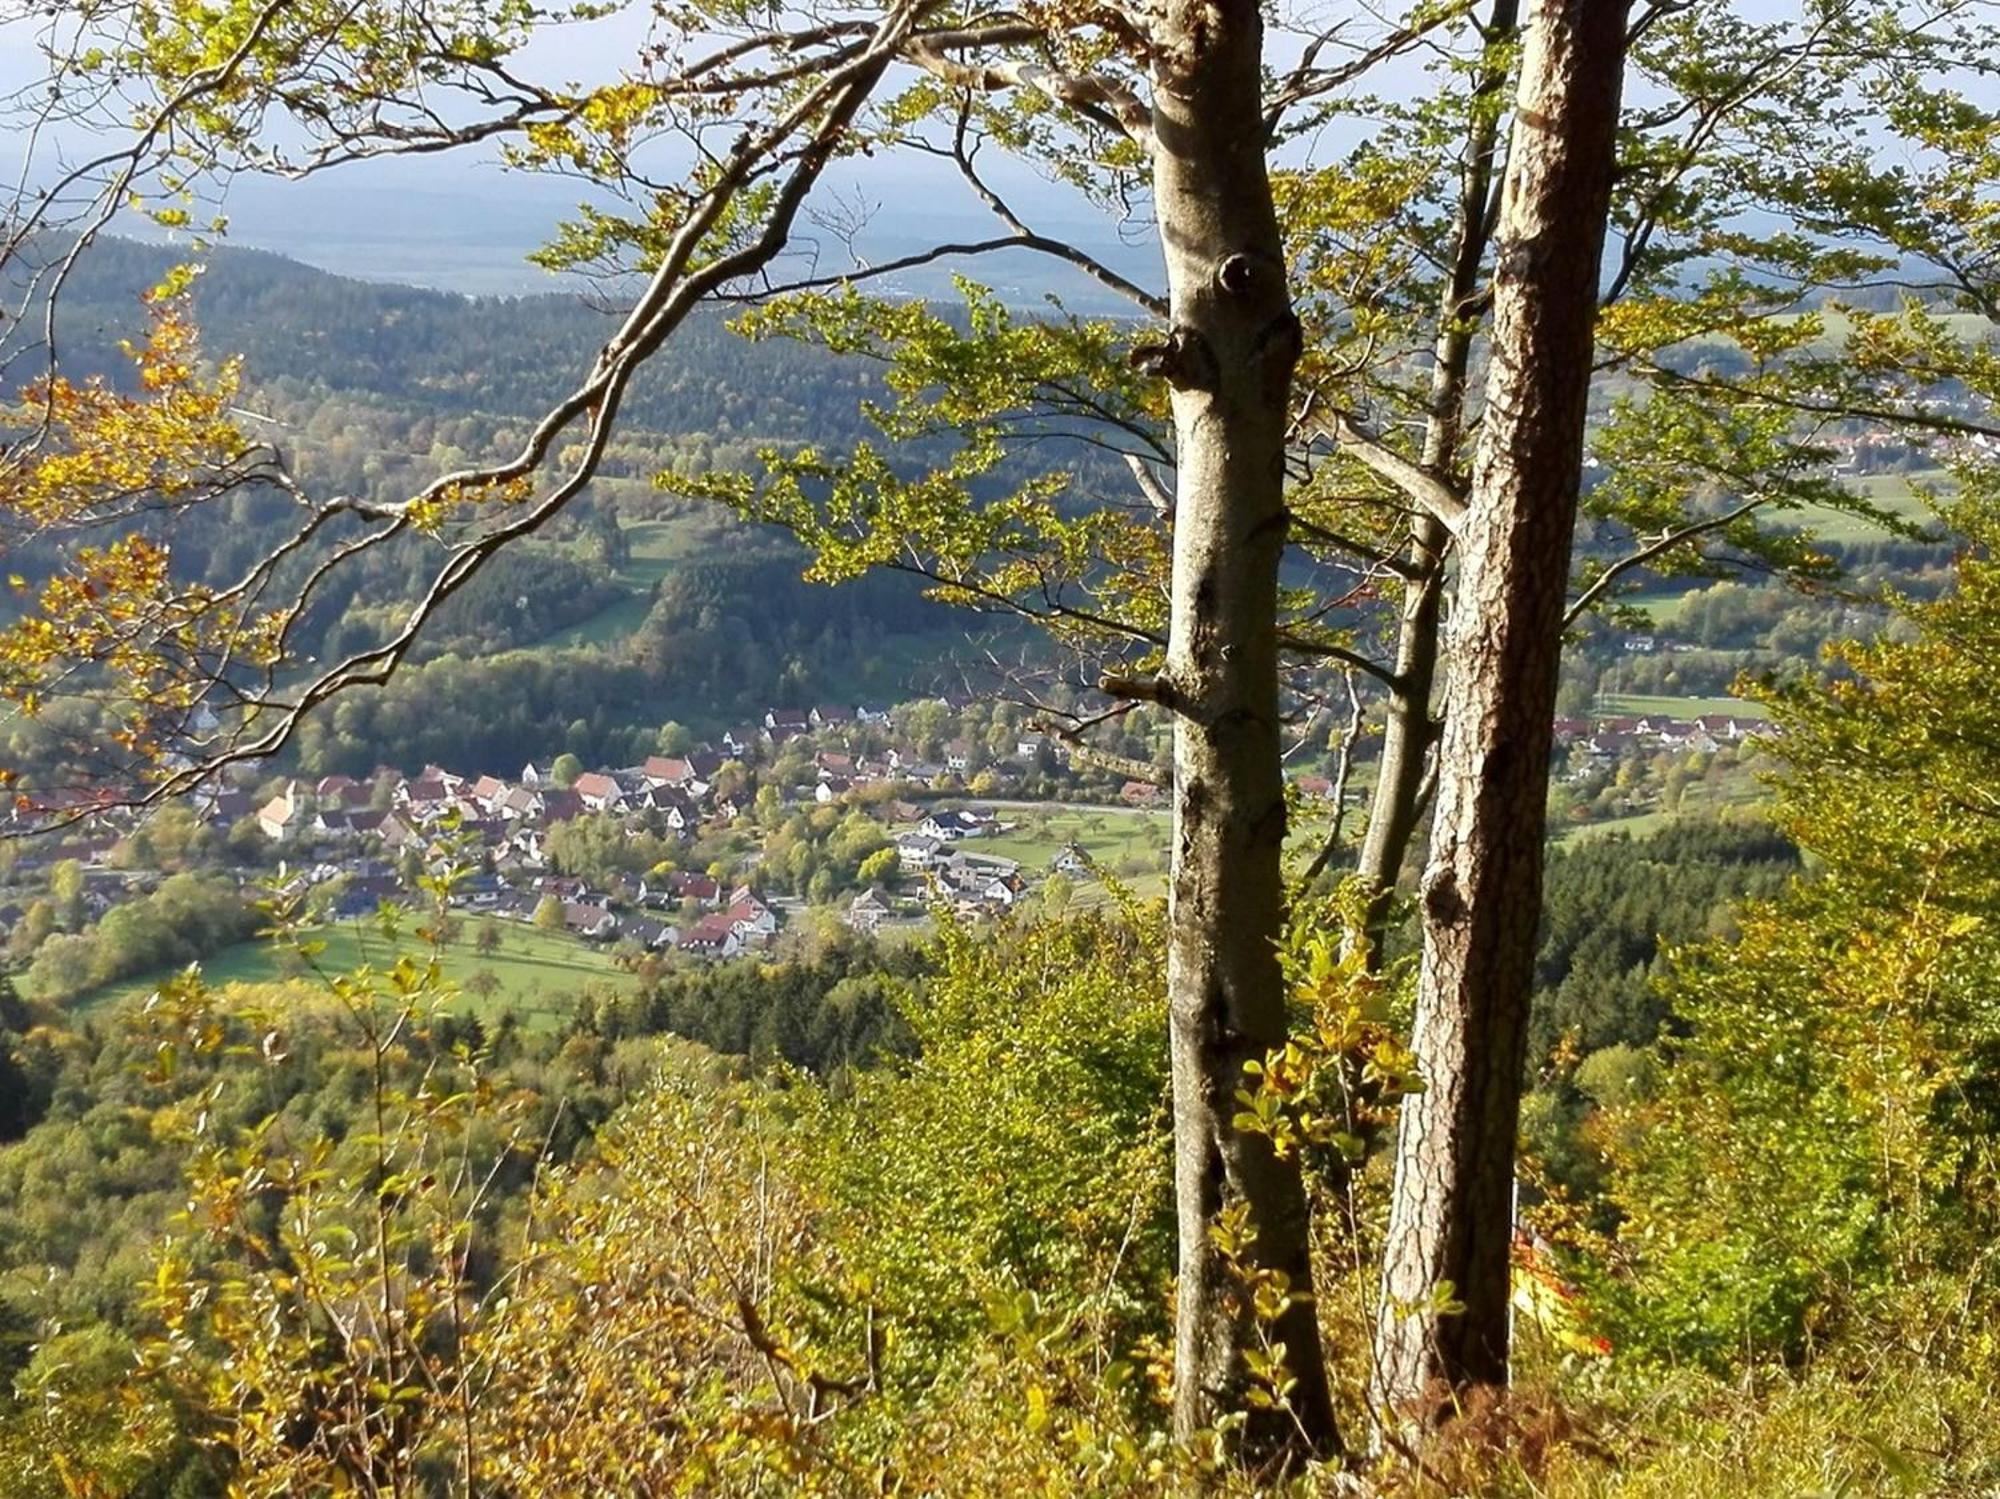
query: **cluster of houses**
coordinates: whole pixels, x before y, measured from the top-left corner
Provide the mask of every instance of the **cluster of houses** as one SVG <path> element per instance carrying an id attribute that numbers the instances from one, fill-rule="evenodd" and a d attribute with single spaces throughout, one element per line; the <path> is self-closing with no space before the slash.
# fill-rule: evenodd
<path id="1" fill-rule="evenodd" d="M 433 763 L 413 775 L 385 766 L 366 778 L 338 774 L 257 788 L 247 765 L 190 793 L 187 802 L 198 818 L 226 838 L 267 840 L 281 861 L 274 886 L 262 856 L 238 873 L 244 887 L 314 898 L 330 916 L 352 916 L 410 897 L 408 878 L 415 862 L 433 862 L 447 840 L 457 861 L 478 871 L 457 883 L 455 901 L 468 912 L 555 926 L 588 941 L 724 959 L 771 943 L 782 924 L 780 909 L 745 886 L 730 890 L 702 873 L 624 880 L 598 891 L 556 871 L 548 850 L 552 831 L 575 817 L 609 815 L 655 834 L 691 841 L 707 829 L 726 827 L 747 811 L 750 779 L 726 765 L 804 761 L 804 781 L 780 788 L 788 803 L 846 801 L 859 787 L 926 787 L 1000 761 L 1066 763 L 1061 742 L 1031 731 L 1001 750 L 952 739 L 928 757 L 877 732 L 843 737 L 837 730 L 882 725 L 890 715 L 866 707 L 821 706 L 767 711 L 758 725 L 728 732 L 715 744 L 621 768 L 592 768 L 558 778 L 552 764 L 528 763 L 515 775 L 464 775 Z M 941 892 L 964 910 L 1011 907 L 1028 889 L 1018 864 L 960 847 L 999 829 L 990 814 L 931 810 L 883 799 L 891 823 L 915 823 L 895 841 L 899 866 L 934 897 Z M 40 846 L 28 866 L 74 857 L 90 871 L 90 911 L 94 916 L 158 881 L 150 872 L 111 870 L 111 851 L 141 820 L 114 792 L 98 791 L 103 807 L 39 805 L 33 815 L 77 814 L 76 826 Z M 849 916 L 856 926 L 870 927 L 898 907 L 885 891 L 864 894 Z"/>
<path id="2" fill-rule="evenodd" d="M 291 780 L 250 814 L 263 835 L 304 856 L 297 880 L 309 886 L 339 881 L 338 916 L 401 895 L 391 860 L 428 851 L 446 833 L 463 855 L 475 856 L 483 870 L 459 884 L 455 900 L 472 913 L 547 923 L 546 910 L 560 910 L 562 928 L 590 942 L 629 942 L 643 949 L 722 959 L 770 942 L 781 925 L 776 911 L 746 887 L 728 892 L 706 875 L 687 873 L 625 881 L 615 890 L 593 891 L 580 880 L 550 871 L 547 843 L 554 827 L 583 815 L 607 814 L 639 821 L 652 830 L 691 840 L 705 825 L 730 823 L 743 809 L 735 794 L 716 785 L 726 754 L 703 749 L 679 756 L 652 756 L 636 767 L 585 771 L 560 786 L 550 765 L 530 763 L 516 777 L 464 776 L 432 764 L 413 777 L 385 769 L 366 782 L 338 774 L 309 783 Z M 223 818 L 236 808 L 215 807 Z"/>
<path id="3" fill-rule="evenodd" d="M 1568 752 L 1572 773 L 1587 773 L 1591 769 L 1651 751 L 1713 752 L 1727 745 L 1737 744 L 1753 736 L 1771 732 L 1771 724 L 1761 719 L 1725 714 L 1707 714 L 1685 719 L 1652 713 L 1644 716 L 1610 716 L 1593 719 L 1559 718 L 1555 721 L 1555 741 Z"/>
<path id="4" fill-rule="evenodd" d="M 657 879 L 640 878 L 622 883 L 615 891 L 596 891 L 579 878 L 543 874 L 521 888 L 473 889 L 464 896 L 464 905 L 473 912 L 539 924 L 548 911 L 559 912 L 563 929 L 592 943 L 628 943 L 651 954 L 672 952 L 703 959 L 724 959 L 772 945 L 782 924 L 778 911 L 746 884 L 730 888 L 704 874 L 676 872 Z"/>
<path id="5" fill-rule="evenodd" d="M 1006 830 L 990 812 L 966 809 L 933 811 L 914 827 L 897 834 L 893 841 L 903 875 L 922 881 L 933 899 L 941 895 L 964 915 L 1009 910 L 1030 889 L 1018 861 L 963 848 L 962 844 Z M 894 901 L 881 889 L 872 889 L 855 898 L 845 919 L 858 930 L 874 930 L 897 909 Z"/>

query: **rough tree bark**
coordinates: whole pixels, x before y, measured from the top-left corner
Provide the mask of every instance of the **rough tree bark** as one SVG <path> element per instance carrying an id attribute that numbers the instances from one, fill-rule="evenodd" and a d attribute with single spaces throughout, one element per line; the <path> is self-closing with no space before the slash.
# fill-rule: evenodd
<path id="1" fill-rule="evenodd" d="M 1413 1040 L 1427 1089 L 1405 1103 L 1398 1131 L 1396 1176 L 1384 1266 L 1373 1398 L 1404 1420 L 1446 1411 L 1450 1394 L 1507 1379 L 1513 1178 L 1527 1012 L 1544 861 L 1546 777 L 1592 359 L 1594 324 L 1622 77 L 1628 0 L 1542 0 L 1529 19 L 1498 237 L 1491 363 L 1448 647 L 1433 847 L 1420 889 L 1425 944 Z M 1463 1309 L 1439 1314 L 1445 1285 Z"/>
<path id="2" fill-rule="evenodd" d="M 1339 1443 L 1314 1304 L 1308 1250 L 1308 1208 L 1298 1165 L 1232 1125 L 1244 1064 L 1285 1041 L 1285 1003 L 1276 950 L 1285 898 L 1280 864 L 1286 817 L 1280 766 L 1276 628 L 1278 567 L 1287 532 L 1283 465 L 1289 385 L 1301 343 L 1265 161 L 1260 95 L 1261 20 L 1255 0 L 1169 0 L 1156 33 L 1153 188 L 1171 295 L 1171 331 L 1164 343 L 1134 356 L 1170 380 L 1177 458 L 1170 643 L 1160 681 L 1139 687 L 1176 713 L 1168 969 L 1179 1245 L 1175 1425 L 1184 1434 L 1246 1407 L 1246 1352 L 1268 1335 L 1284 1343 L 1293 1412 L 1250 1409 L 1243 1445 L 1260 1462 L 1335 1451 Z M 1257 1327 L 1238 1276 L 1210 1237 L 1219 1211 L 1235 1202 L 1249 1208 L 1255 1265 L 1284 1273 L 1300 1298 L 1267 1330 Z"/>
<path id="3" fill-rule="evenodd" d="M 1419 822 L 1426 762 L 1435 732 L 1431 710 L 1438 654 L 1448 532 L 1437 516 L 1420 511 L 1404 556 L 1412 571 L 1399 620 L 1396 662 L 1377 777 L 1355 875 L 1365 898 L 1359 937 L 1367 941 L 1370 966 L 1380 966 L 1388 918 L 1407 852 Z M 1500 112 L 1495 105 L 1509 75 L 1511 49 L 1518 24 L 1519 0 L 1495 0 L 1486 27 L 1487 57 L 1471 96 L 1465 167 L 1456 211 L 1452 261 L 1441 295 L 1420 463 L 1429 473 L 1444 474 L 1459 461 L 1477 300 L 1493 230 L 1490 199 L 1500 138 Z"/>

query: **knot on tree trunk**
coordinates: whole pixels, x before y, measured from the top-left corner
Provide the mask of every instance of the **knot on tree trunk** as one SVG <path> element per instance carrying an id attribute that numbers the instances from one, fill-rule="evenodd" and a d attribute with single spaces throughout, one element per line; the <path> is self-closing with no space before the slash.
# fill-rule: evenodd
<path id="1" fill-rule="evenodd" d="M 1267 400 L 1282 400 L 1303 349 L 1303 327 L 1297 313 L 1288 306 L 1259 332 L 1253 350 L 1253 356 L 1266 389 Z"/>
<path id="2" fill-rule="evenodd" d="M 1164 379 L 1177 389 L 1213 389 L 1217 378 L 1217 364 L 1212 351 L 1201 335 L 1178 325 L 1165 338 L 1134 345 L 1128 356 L 1128 365 L 1144 374 Z"/>
<path id="3" fill-rule="evenodd" d="M 1422 897 L 1427 914 L 1432 921 L 1442 926 L 1457 927 L 1467 914 L 1467 907 L 1459 887 L 1456 872 L 1447 865 L 1435 868 L 1424 878 Z"/>

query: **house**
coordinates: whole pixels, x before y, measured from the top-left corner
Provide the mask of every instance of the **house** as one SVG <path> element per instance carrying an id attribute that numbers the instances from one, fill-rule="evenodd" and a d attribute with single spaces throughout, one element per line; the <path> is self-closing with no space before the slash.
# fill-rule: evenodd
<path id="1" fill-rule="evenodd" d="M 1644 747 L 1645 742 L 1641 736 L 1633 732 L 1601 731 L 1582 741 L 1580 748 L 1588 755 L 1596 759 L 1607 760 L 1618 759 L 1637 752 Z"/>
<path id="2" fill-rule="evenodd" d="M 407 899 L 407 893 L 396 879 L 389 875 L 363 875 L 349 878 L 339 891 L 330 913 L 338 919 L 348 919 L 372 914 L 385 905 L 399 905 Z"/>
<path id="3" fill-rule="evenodd" d="M 1301 795 L 1310 798 L 1323 800 L 1332 797 L 1334 790 L 1333 782 L 1328 778 L 1320 775 L 1303 775 L 1296 778 L 1295 783 Z"/>
<path id="4" fill-rule="evenodd" d="M 990 875 L 977 880 L 969 886 L 969 892 L 986 904 L 1002 908 L 1011 907 L 1026 891 L 1025 883 L 1016 875 Z"/>
<path id="5" fill-rule="evenodd" d="M 945 844 L 943 840 L 920 831 L 900 833 L 894 841 L 901 867 L 906 870 L 923 871 L 942 861 Z"/>
<path id="6" fill-rule="evenodd" d="M 395 803 L 417 818 L 424 819 L 440 815 L 450 807 L 454 795 L 442 777 L 421 777 L 400 784 L 395 794 Z"/>
<path id="7" fill-rule="evenodd" d="M 824 777 L 817 784 L 814 791 L 814 800 L 821 805 L 837 801 L 851 790 L 853 784 L 850 779 L 841 777 Z"/>
<path id="8" fill-rule="evenodd" d="M 696 773 L 687 758 L 654 755 L 647 758 L 641 766 L 641 771 L 649 785 L 664 787 L 681 787 L 696 779 Z"/>
<path id="9" fill-rule="evenodd" d="M 628 809 L 656 813 L 667 828 L 678 834 L 690 834 L 700 823 L 700 812 L 692 797 L 678 786 L 656 783 L 627 802 Z"/>
<path id="10" fill-rule="evenodd" d="M 738 899 L 720 915 L 720 919 L 728 921 L 731 930 L 746 944 L 773 936 L 779 928 L 775 911 L 753 896 Z"/>
<path id="11" fill-rule="evenodd" d="M 633 917 L 626 920 L 623 926 L 623 937 L 650 951 L 661 951 L 673 947 L 679 939 L 679 933 L 676 927 L 643 917 Z"/>
<path id="12" fill-rule="evenodd" d="M 946 744 L 945 765 L 947 770 L 955 773 L 964 772 L 970 768 L 975 756 L 975 748 L 969 739 L 957 738 Z"/>
<path id="13" fill-rule="evenodd" d="M 353 778 L 344 775 L 334 774 L 322 778 L 314 785 L 313 794 L 317 803 L 324 807 L 338 807 L 344 805 L 345 794 L 359 785 Z"/>
<path id="14" fill-rule="evenodd" d="M 814 765 L 822 780 L 833 777 L 851 778 L 855 769 L 854 757 L 846 753 L 831 751 L 820 751 L 814 755 Z"/>
<path id="15" fill-rule="evenodd" d="M 489 810 L 503 819 L 512 822 L 520 821 L 541 815 L 545 807 L 545 798 L 534 789 L 526 786 L 515 786 L 508 789 L 497 798 Z"/>
<path id="16" fill-rule="evenodd" d="M 477 804 L 482 811 L 497 812 L 500 804 L 511 789 L 503 779 L 484 773 L 473 782 L 468 793 L 471 800 Z"/>
<path id="17" fill-rule="evenodd" d="M 792 709 L 771 709 L 764 716 L 764 727 L 767 732 L 785 730 L 792 735 L 809 730 L 814 724 L 809 711 Z"/>
<path id="18" fill-rule="evenodd" d="M 342 840 L 351 839 L 358 834 L 352 823 L 352 815 L 342 810 L 320 810 L 306 824 L 306 831 L 312 838 Z"/>
<path id="19" fill-rule="evenodd" d="M 691 902 L 705 906 L 719 904 L 722 894 L 718 881 L 705 874 L 678 871 L 667 874 L 664 883 L 664 893 L 675 902 Z"/>
<path id="20" fill-rule="evenodd" d="M 1058 852 L 1050 864 L 1053 872 L 1073 877 L 1090 875 L 1093 871 L 1093 861 L 1090 854 L 1078 844 L 1071 842 Z"/>
<path id="21" fill-rule="evenodd" d="M 542 792 L 542 819 L 545 823 L 552 824 L 569 820 L 581 815 L 585 809 L 582 800 L 573 789 L 554 789 Z"/>
<path id="22" fill-rule="evenodd" d="M 433 764 L 427 764 L 421 773 L 420 779 L 435 780 L 444 787 L 447 795 L 456 796 L 464 786 L 464 778 L 448 770 Z"/>
<path id="23" fill-rule="evenodd" d="M 926 816 L 918 829 L 924 835 L 946 842 L 981 836 L 990 830 L 992 819 L 976 812 L 962 810 L 937 812 Z"/>
<path id="24" fill-rule="evenodd" d="M 423 839 L 408 823 L 394 813 L 384 815 L 376 831 L 389 851 L 398 853 L 423 847 Z"/>
<path id="25" fill-rule="evenodd" d="M 281 840 L 293 834 L 303 822 L 303 808 L 298 796 L 297 782 L 287 782 L 283 791 L 265 803 L 256 814 L 258 826 L 273 841 Z"/>
<path id="26" fill-rule="evenodd" d="M 552 770 L 547 766 L 538 766 L 532 761 L 524 766 L 519 778 L 522 785 L 531 788 L 550 787 L 554 785 Z"/>
<path id="27" fill-rule="evenodd" d="M 588 902 L 566 901 L 563 909 L 565 929 L 587 940 L 597 941 L 608 940 L 618 932 L 618 918 L 605 906 Z"/>
<path id="28" fill-rule="evenodd" d="M 206 820 L 214 824 L 227 827 L 255 814 L 258 809 L 255 799 L 248 791 L 226 790 L 214 794 L 207 811 Z"/>
<path id="29" fill-rule="evenodd" d="M 1701 715 L 1694 722 L 1718 741 L 1735 742 L 1759 733 L 1768 732 L 1771 726 L 1765 721 L 1728 715 Z"/>
<path id="30" fill-rule="evenodd" d="M 677 950 L 705 959 L 725 959 L 737 955 L 742 949 L 742 941 L 724 914 L 715 914 L 704 918 L 688 929 L 676 943 Z"/>
<path id="31" fill-rule="evenodd" d="M 813 727 L 823 727 L 830 724 L 853 722 L 859 717 L 858 712 L 854 709 L 839 705 L 821 704 L 809 709 L 808 720 Z"/>
<path id="32" fill-rule="evenodd" d="M 575 778 L 570 789 L 577 797 L 585 810 L 592 812 L 604 812 L 622 806 L 627 794 L 613 776 L 600 772 L 585 772 Z"/>
<path id="33" fill-rule="evenodd" d="M 873 887 L 852 900 L 844 919 L 847 925 L 858 932 L 872 933 L 892 914 L 893 908 L 879 887 Z"/>
<path id="34" fill-rule="evenodd" d="M 1138 806 L 1155 806 L 1162 800 L 1162 794 L 1160 788 L 1152 783 L 1135 780 L 1127 780 L 1120 789 L 1119 799 L 1127 805 Z"/>

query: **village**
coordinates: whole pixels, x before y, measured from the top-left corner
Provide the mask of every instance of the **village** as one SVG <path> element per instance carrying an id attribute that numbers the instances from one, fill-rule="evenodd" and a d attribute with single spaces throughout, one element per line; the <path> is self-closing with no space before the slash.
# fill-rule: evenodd
<path id="1" fill-rule="evenodd" d="M 823 706 L 766 712 L 762 723 L 676 754 L 655 754 L 630 767 L 582 768 L 572 755 L 523 765 L 515 775 L 467 774 L 432 764 L 411 775 L 387 766 L 368 776 L 272 777 L 256 766 L 236 766 L 181 798 L 179 817 L 192 817 L 249 898 L 298 904 L 324 920 L 348 920 L 417 900 L 420 878 L 452 870 L 448 904 L 463 915 L 526 923 L 594 943 L 708 962 L 769 949 L 808 902 L 763 856 L 789 825 L 808 836 L 866 819 L 858 857 L 828 862 L 811 895 L 839 894 L 833 908 L 857 932 L 923 923 L 941 903 L 967 919 L 1011 909 L 1046 875 L 1088 876 L 1089 856 L 1070 848 L 1033 867 L 976 846 L 1013 825 L 966 798 L 966 786 L 1013 797 L 1067 779 L 1068 749 L 1051 736 L 1024 730 L 1004 744 L 945 737 L 934 760 L 895 736 L 887 711 Z M 95 807 L 50 798 L 31 809 L 17 803 L 9 818 L 62 816 L 67 826 L 20 848 L 0 879 L 0 930 L 25 918 L 24 897 L 8 893 L 67 861 L 81 868 L 80 918 L 89 921 L 156 888 L 163 875 L 138 832 L 148 816 L 101 794 Z M 1157 804 L 1158 788 L 1136 783 L 1120 788 L 1122 808 Z M 615 867 L 626 849 L 644 851 L 645 867 Z"/>
<path id="2" fill-rule="evenodd" d="M 841 706 L 767 710 L 760 723 L 627 766 L 590 767 L 568 754 L 526 763 L 510 776 L 436 766 L 308 777 L 237 765 L 164 808 L 135 808 L 99 792 L 97 804 L 14 804 L 7 818 L 62 816 L 65 827 L 16 846 L 0 876 L 0 931 L 32 930 L 53 869 L 73 868 L 74 903 L 54 932 L 74 932 L 156 891 L 172 871 L 195 866 L 176 845 L 199 843 L 204 877 L 251 909 L 277 903 L 335 923 L 421 902 L 444 874 L 452 913 L 483 922 L 515 923 L 632 957 L 704 964 L 772 951 L 809 910 L 867 935 L 922 929 L 941 908 L 973 921 L 1012 911 L 1054 879 L 1069 889 L 1111 874 L 1157 892 L 1165 866 L 1164 796 L 1159 786 L 1098 771 L 1056 736 L 996 715 L 982 724 L 960 717 L 965 706 L 936 700 L 921 713 Z M 1659 754 L 1709 754 L 1744 743 L 1765 726 L 1744 715 L 1655 712 L 1557 720 L 1566 781 L 1580 781 Z M 1123 828 L 1125 863 L 1105 870 L 1076 830 L 1086 812 Z M 1329 807 L 1337 787 L 1322 760 L 1301 765 L 1289 777 L 1302 807 Z M 1364 765 L 1347 795 L 1357 801 L 1369 770 Z"/>

